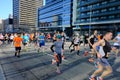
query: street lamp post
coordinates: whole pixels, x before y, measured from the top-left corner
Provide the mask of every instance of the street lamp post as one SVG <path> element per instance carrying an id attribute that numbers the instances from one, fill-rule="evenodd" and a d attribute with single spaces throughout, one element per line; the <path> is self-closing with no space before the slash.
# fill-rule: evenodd
<path id="1" fill-rule="evenodd" d="M 92 5 L 90 5 L 90 18 L 89 29 L 89 37 L 91 33 L 91 22 L 92 10 Z"/>

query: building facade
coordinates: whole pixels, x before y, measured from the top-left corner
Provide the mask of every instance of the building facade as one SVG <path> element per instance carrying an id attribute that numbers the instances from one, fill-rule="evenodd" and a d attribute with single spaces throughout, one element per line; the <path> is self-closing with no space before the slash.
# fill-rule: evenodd
<path id="1" fill-rule="evenodd" d="M 9 18 L 11 17 L 8 18 L 3 20 L 4 28 L 4 33 L 13 33 L 13 18 Z"/>
<path id="2" fill-rule="evenodd" d="M 0 19 L 0 32 L 4 32 L 3 21 L 4 20 Z"/>
<path id="3" fill-rule="evenodd" d="M 16 31 L 19 30 L 26 31 L 30 31 L 36 29 L 37 25 L 37 19 L 38 21 L 37 16 L 38 18 L 37 14 L 38 16 L 37 11 L 38 7 L 41 7 L 43 4 L 43 0 L 13 0 L 13 17 L 14 21 L 13 19 L 14 24 L 14 28 Z"/>
<path id="4" fill-rule="evenodd" d="M 81 31 L 86 31 L 90 33 L 91 33 L 91 31 L 96 29 L 97 30 L 102 31 L 100 32 L 107 30 L 111 30 L 116 31 L 114 32 L 120 31 L 120 0 L 74 0 L 73 3 L 73 19 L 72 26 L 73 24 L 74 28 L 78 28 L 78 26 Z"/>
<path id="5" fill-rule="evenodd" d="M 40 30 L 48 30 L 52 31 L 56 30 L 67 31 L 67 32 L 71 31 L 72 27 L 71 28 L 72 20 L 72 0 L 46 0 L 46 5 L 41 8 L 38 9 L 38 26 Z"/>

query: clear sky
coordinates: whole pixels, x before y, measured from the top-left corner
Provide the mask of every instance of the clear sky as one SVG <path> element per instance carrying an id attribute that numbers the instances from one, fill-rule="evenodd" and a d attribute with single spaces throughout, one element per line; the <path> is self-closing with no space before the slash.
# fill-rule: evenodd
<path id="1" fill-rule="evenodd" d="M 14 0 L 0 0 L 0 19 L 4 19 L 8 18 L 9 14 L 12 14 L 12 5 L 13 7 L 12 2 Z"/>

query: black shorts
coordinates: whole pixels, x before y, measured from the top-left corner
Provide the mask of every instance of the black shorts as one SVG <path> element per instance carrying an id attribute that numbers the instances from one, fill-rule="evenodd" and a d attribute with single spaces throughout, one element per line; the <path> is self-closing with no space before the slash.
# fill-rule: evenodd
<path id="1" fill-rule="evenodd" d="M 28 45 L 26 44 L 28 43 L 23 43 L 24 46 Z"/>
<path id="2" fill-rule="evenodd" d="M 12 42 L 14 41 L 10 39 L 10 42 Z"/>
<path id="3" fill-rule="evenodd" d="M 74 44 L 74 46 L 80 46 L 78 44 Z"/>
<path id="4" fill-rule="evenodd" d="M 93 49 L 93 47 L 89 44 L 90 49 Z"/>
<path id="5" fill-rule="evenodd" d="M 80 41 L 80 44 L 84 42 L 82 41 Z"/>
<path id="6" fill-rule="evenodd" d="M 17 51 L 20 51 L 21 49 L 21 47 L 15 47 L 16 52 Z"/>
<path id="7" fill-rule="evenodd" d="M 88 40 L 85 40 L 85 44 L 88 44 Z"/>
<path id="8" fill-rule="evenodd" d="M 114 45 L 114 46 L 116 49 L 120 49 L 120 46 Z"/>
<path id="9" fill-rule="evenodd" d="M 59 67 L 59 66 L 62 62 L 62 55 L 61 54 L 57 54 L 57 59 L 58 57 L 59 62 L 57 62 L 57 66 Z"/>

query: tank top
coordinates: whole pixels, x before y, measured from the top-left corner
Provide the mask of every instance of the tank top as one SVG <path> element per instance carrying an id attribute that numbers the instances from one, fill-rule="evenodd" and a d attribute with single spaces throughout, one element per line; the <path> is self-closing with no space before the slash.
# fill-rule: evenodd
<path id="1" fill-rule="evenodd" d="M 93 36 L 94 37 L 90 39 L 91 44 L 95 44 L 93 43 L 97 41 L 97 38 L 94 34 Z"/>
<path id="2" fill-rule="evenodd" d="M 105 55 L 104 54 L 103 58 L 108 58 L 107 54 L 108 56 L 108 52 L 112 51 L 111 50 L 111 46 L 109 42 L 104 39 L 105 43 L 105 46 L 104 44 L 103 48 Z"/>

